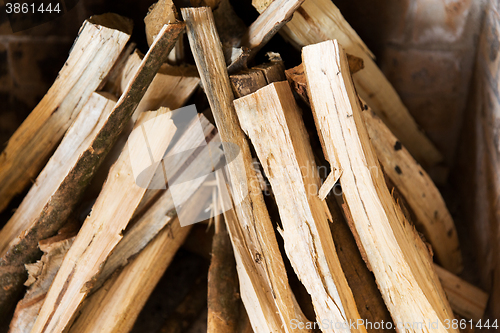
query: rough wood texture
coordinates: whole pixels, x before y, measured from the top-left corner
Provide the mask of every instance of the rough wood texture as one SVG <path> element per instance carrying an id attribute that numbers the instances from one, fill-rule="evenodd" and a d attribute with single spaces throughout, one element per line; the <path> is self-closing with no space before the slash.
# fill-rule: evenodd
<path id="1" fill-rule="evenodd" d="M 228 166 L 232 187 L 232 192 L 238 218 L 227 222 L 237 261 L 242 298 L 255 331 L 263 330 L 269 332 L 289 331 L 291 319 L 305 319 L 301 311 L 294 302 L 273 229 L 253 166 L 248 143 L 239 125 L 236 113 L 232 104 L 234 98 L 232 93 L 224 59 L 210 9 L 206 8 L 183 9 L 181 14 L 186 22 L 189 41 L 222 141 L 235 144 L 240 148 L 239 158 Z M 242 191 L 236 187 L 247 183 L 248 191 Z M 249 299 L 255 302 L 250 304 Z"/>
<path id="2" fill-rule="evenodd" d="M 342 175 L 340 179 L 344 199 L 354 224 L 354 228 L 383 297 L 395 323 L 405 323 L 438 321 L 436 332 L 455 332 L 458 330 L 444 328 L 445 319 L 453 320 L 453 314 L 434 270 L 431 258 L 424 244 L 393 200 L 385 184 L 384 178 L 371 144 L 363 120 L 360 106 L 348 68 L 347 59 L 343 50 L 336 41 L 329 41 L 305 47 L 303 53 L 309 98 L 325 155 L 333 166 L 340 169 Z M 404 328 L 399 327 L 397 332 L 403 332 Z M 424 327 L 414 331 L 425 331 Z"/>
<path id="3" fill-rule="evenodd" d="M 100 163 L 109 150 L 109 145 L 118 134 L 120 124 L 110 122 L 110 116 L 115 103 L 110 95 L 94 93 L 83 108 L 73 124 L 68 131 L 56 151 L 38 177 L 36 181 L 15 213 L 0 232 L 0 246 L 1 251 L 0 266 L 0 314 L 4 314 L 14 304 L 26 278 L 24 265 L 35 261 L 40 255 L 38 247 L 38 242 L 52 236 L 66 223 L 67 219 L 80 199 Z M 109 139 L 106 146 L 101 143 L 104 137 Z M 107 125 L 109 132 L 104 131 Z"/>
<path id="4" fill-rule="evenodd" d="M 379 160 L 385 172 L 404 197 L 415 215 L 417 229 L 425 235 L 427 241 L 429 241 L 438 260 L 445 268 L 456 274 L 462 270 L 462 258 L 457 234 L 454 222 L 439 191 L 425 170 L 417 163 L 398 139 L 394 136 L 383 122 L 362 101 L 363 117 L 372 144 Z M 302 64 L 296 67 L 286 71 L 290 84 L 303 99 L 306 103 L 310 103 L 307 94 L 307 84 Z M 333 183 L 322 187 L 325 196 L 328 192 Z M 350 63 L 351 74 L 353 68 Z"/>
<path id="5" fill-rule="evenodd" d="M 335 323 L 356 322 L 360 319 L 352 293 L 348 285 L 341 267 L 329 229 L 330 213 L 325 203 L 317 195 L 320 181 L 306 129 L 288 83 L 284 81 L 271 84 L 252 94 L 234 101 L 235 106 L 242 128 L 250 138 L 273 189 L 283 225 L 282 235 L 284 239 L 286 253 L 297 275 L 311 296 L 318 322 L 331 320 Z M 366 332 L 364 325 L 359 325 L 350 332 Z M 335 328 L 323 328 L 323 332 L 334 332 Z"/>
<path id="6" fill-rule="evenodd" d="M 167 24 L 174 23 L 178 17 L 176 8 L 172 0 L 160 0 L 155 3 L 149 8 L 147 16 L 144 18 L 146 37 L 148 45 L 152 45 L 156 37 L 164 25 Z"/>
<path id="7" fill-rule="evenodd" d="M 294 13 L 302 4 L 305 0 L 276 0 L 269 4 L 269 5 L 250 26 L 244 35 L 241 42 L 241 46 L 250 49 L 250 57 L 253 57 L 286 23 L 290 21 Z"/>
<path id="8" fill-rule="evenodd" d="M 177 109 L 183 106 L 199 85 L 200 80 L 195 67 L 191 65 L 173 66 L 164 63 L 154 78 L 142 99 L 137 107 L 135 114 L 137 116 L 144 111 L 155 110 L 161 107 L 167 107 L 173 110 Z M 133 78 L 140 66 L 143 56 L 136 50 L 129 58 L 124 68 L 121 80 L 122 90 L 125 90 L 131 79 Z"/>
<path id="9" fill-rule="evenodd" d="M 160 161 L 169 143 L 175 132 L 175 128 L 166 108 L 155 112 L 143 113 L 139 119 L 143 131 L 147 128 L 146 137 L 140 138 L 138 132 L 133 132 L 124 150 L 109 172 L 108 179 L 95 203 L 91 214 L 86 220 L 65 259 L 52 285 L 33 328 L 31 332 L 60 332 L 69 326 L 81 303 L 91 288 L 93 281 L 98 273 L 101 266 L 122 237 L 121 233 L 125 228 L 146 190 L 136 185 L 131 163 L 131 157 L 144 169 L 151 165 L 149 152 L 154 161 Z M 150 181 L 154 174 L 154 170 L 148 172 L 144 175 L 146 184 Z M 144 141 L 149 143 L 146 148 Z"/>
<path id="10" fill-rule="evenodd" d="M 235 261 L 230 238 L 223 221 L 220 218 L 220 216 L 215 216 L 215 233 L 213 238 L 212 255 L 208 277 L 208 310 L 207 333 L 232 333 L 237 330 L 240 313 L 240 299 L 238 285 L 238 280 Z"/>
<path id="11" fill-rule="evenodd" d="M 460 273 L 462 269 L 462 257 L 457 233 L 454 222 L 439 191 L 425 170 L 417 163 L 406 149 L 377 116 L 368 109 L 362 113 L 370 139 L 379 160 L 385 172 L 404 197 L 416 217 L 414 221 L 418 230 L 423 233 L 426 239 L 431 245 L 434 254 L 441 266 L 456 274 Z"/>
<path id="12" fill-rule="evenodd" d="M 443 286 L 445 292 L 450 302 L 452 308 L 455 313 L 467 319 L 471 319 L 475 322 L 483 318 L 487 304 L 489 296 L 486 292 L 467 282 L 437 265 L 435 265 L 436 271 Z"/>
<path id="13" fill-rule="evenodd" d="M 45 297 L 62 262 L 65 255 L 72 244 L 78 227 L 77 223 L 73 223 L 70 228 L 64 227 L 59 234 L 40 243 L 40 249 L 44 253 L 40 260 L 35 263 L 26 265 L 29 276 L 25 284 L 29 288 L 24 297 L 17 305 L 16 310 L 10 324 L 9 333 L 22 333 L 29 332 L 34 324 L 39 311 L 43 304 Z"/>
<path id="14" fill-rule="evenodd" d="M 13 135 L 0 156 L 0 211 L 6 207 L 14 196 L 24 190 L 37 175 L 55 148 L 90 96 L 96 89 L 111 69 L 130 37 L 132 26 L 131 21 L 115 14 L 107 14 L 99 16 L 95 16 L 84 22 L 67 61 L 61 70 L 55 82 L 44 97 Z"/>
<path id="15" fill-rule="evenodd" d="M 89 297 L 82 307 L 82 312 L 69 331 L 71 333 L 95 332 L 110 333 L 129 332 L 147 300 L 172 260 L 175 254 L 189 233 L 191 226 L 181 227 L 176 217 L 169 226 L 161 230 L 159 234 L 125 267 L 121 273 L 109 279 L 101 289 Z"/>
<path id="16" fill-rule="evenodd" d="M 374 62 L 373 55 L 360 38 L 344 18 L 336 6 L 329 0 L 306 0 L 298 10 L 291 21 L 280 30 L 283 36 L 299 49 L 304 46 L 332 39 L 337 39 L 348 53 L 363 59 L 365 69 L 353 77 L 357 90 L 360 95 L 384 122 L 395 135 L 407 148 L 415 158 L 419 162 L 426 167 L 431 167 L 442 160 L 442 155 L 420 129 L 417 124 L 404 105 L 395 90 Z M 268 0 L 253 0 L 252 4 L 260 13 L 272 2 Z"/>

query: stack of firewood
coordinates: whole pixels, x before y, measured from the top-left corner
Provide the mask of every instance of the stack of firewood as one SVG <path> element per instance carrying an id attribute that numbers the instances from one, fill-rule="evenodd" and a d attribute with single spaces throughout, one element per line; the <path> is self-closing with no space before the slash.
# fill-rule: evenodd
<path id="1" fill-rule="evenodd" d="M 200 287 L 180 305 L 179 317 L 166 322 L 162 332 L 182 332 L 193 315 L 188 308 L 208 306 L 207 332 L 364 332 L 369 331 L 454 332 L 471 327 L 482 318 L 489 295 L 456 276 L 462 269 L 462 257 L 454 222 L 437 187 L 426 171 L 442 161 L 442 155 L 420 129 L 374 61 L 372 54 L 330 0 L 253 0 L 253 5 L 262 14 L 247 28 L 234 12 L 228 0 L 200 0 L 179 12 L 171 0 L 159 0 L 145 17 L 148 52 L 143 56 L 130 41 L 132 22 L 116 14 L 95 15 L 84 22 L 63 68 L 49 91 L 11 138 L 0 157 L 0 209 L 4 209 L 15 196 L 32 186 L 0 234 L 0 316 L 10 322 L 10 332 L 128 332 L 176 253 L 191 232 L 192 225 L 180 225 L 209 209 L 208 228 L 215 228 L 206 289 Z M 301 52 L 303 64 L 287 70 L 279 54 L 269 52 L 269 62 L 259 64 L 254 60 L 260 49 L 278 32 Z M 207 99 L 209 108 L 180 126 L 172 113 L 194 99 Z M 187 182 L 195 171 L 198 176 L 216 172 L 211 183 Z M 211 144 L 238 147 L 237 157 L 229 158 Z M 176 196 L 169 189 L 173 179 L 184 179 L 184 185 L 176 185 Z M 203 166 L 198 157 L 207 155 L 212 163 Z M 178 193 L 190 196 L 179 206 Z M 85 215 L 83 224 L 74 216 Z"/>

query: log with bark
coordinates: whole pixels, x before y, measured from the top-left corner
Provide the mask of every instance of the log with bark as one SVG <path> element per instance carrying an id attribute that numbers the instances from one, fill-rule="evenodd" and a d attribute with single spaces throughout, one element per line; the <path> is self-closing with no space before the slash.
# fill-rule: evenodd
<path id="1" fill-rule="evenodd" d="M 106 77 L 125 46 L 130 37 L 132 29 L 132 21 L 115 14 L 105 14 L 92 17 L 84 22 L 75 41 L 70 54 L 65 64 L 62 68 L 55 82 L 40 102 L 13 135 L 0 156 L 0 211 L 5 208 L 13 197 L 23 191 L 38 174 L 65 133 L 82 109 L 91 95 Z"/>
<path id="2" fill-rule="evenodd" d="M 290 290 L 281 255 L 277 243 L 274 232 L 253 167 L 248 143 L 238 122 L 236 113 L 232 104 L 234 98 L 231 89 L 224 58 L 210 8 L 182 8 L 181 13 L 187 25 L 187 32 L 191 49 L 223 143 L 231 143 L 239 146 L 241 159 L 227 165 L 231 181 L 237 217 L 230 220 L 226 219 L 238 266 L 238 274 L 240 281 L 240 292 L 254 330 L 272 331 L 290 330 L 291 319 L 306 320 L 300 309 L 294 302 L 294 297 Z M 236 187 L 247 183 L 247 190 L 242 191 Z"/>

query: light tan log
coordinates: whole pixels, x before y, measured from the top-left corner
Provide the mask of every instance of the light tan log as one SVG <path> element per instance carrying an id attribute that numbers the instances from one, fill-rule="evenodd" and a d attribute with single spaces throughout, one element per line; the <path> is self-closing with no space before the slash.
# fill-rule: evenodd
<path id="1" fill-rule="evenodd" d="M 439 191 L 427 173 L 414 159 L 408 151 L 377 116 L 369 109 L 362 112 L 371 141 L 379 160 L 385 172 L 404 197 L 416 216 L 415 223 L 418 230 L 423 233 L 426 239 L 432 246 L 433 252 L 441 266 L 456 274 L 460 273 L 462 269 L 462 257 L 457 233 L 454 222 Z"/>
<path id="2" fill-rule="evenodd" d="M 317 196 L 320 181 L 308 135 L 287 81 L 269 84 L 255 93 L 233 101 L 242 127 L 251 140 L 261 163 L 273 189 L 283 226 L 282 235 L 284 239 L 286 253 L 298 277 L 311 296 L 318 322 L 331 320 L 335 323 L 354 322 L 361 320 L 354 299 L 339 262 L 329 227 L 330 213 L 326 203 Z M 359 325 L 350 332 L 366 332 L 364 325 Z M 335 328 L 323 328 L 322 332 L 335 332 Z"/>
<path id="3" fill-rule="evenodd" d="M 293 18 L 281 31 L 283 36 L 299 49 L 304 46 L 332 39 L 337 39 L 348 53 L 363 59 L 365 68 L 353 77 L 357 90 L 360 95 L 384 122 L 394 134 L 407 148 L 415 159 L 426 167 L 432 166 L 442 160 L 442 155 L 433 144 L 419 128 L 417 124 L 406 108 L 395 90 L 373 60 L 373 55 L 361 39 L 344 18 L 332 1 L 328 0 L 306 0 L 296 12 Z M 265 0 L 253 0 L 252 4 L 260 13 L 273 1 Z"/>
<path id="4" fill-rule="evenodd" d="M 119 158 L 109 172 L 108 179 L 94 205 L 91 214 L 84 223 L 64 261 L 47 295 L 46 299 L 33 328 L 31 332 L 61 332 L 70 325 L 76 312 L 90 289 L 101 266 L 122 237 L 121 233 L 127 225 L 135 209 L 138 205 L 146 190 L 136 185 L 131 163 L 131 157 L 144 169 L 150 165 L 150 152 L 154 161 L 160 161 L 169 143 L 175 132 L 175 128 L 166 108 L 158 111 L 143 113 L 139 119 L 143 131 L 147 128 L 146 137 L 140 140 L 129 141 Z M 151 180 L 154 174 L 154 170 L 143 176 Z M 147 148 L 144 144 L 144 140 L 149 143 Z"/>
<path id="5" fill-rule="evenodd" d="M 146 36 L 147 41 L 148 45 L 152 45 L 156 37 L 164 25 L 167 24 L 174 23 L 178 18 L 177 11 L 174 4 L 171 0 L 160 0 L 149 7 L 148 13 L 144 19 Z"/>
<path id="6" fill-rule="evenodd" d="M 483 318 L 488 301 L 489 295 L 479 288 L 471 284 L 439 266 L 435 264 L 434 266 L 448 298 L 451 306 L 455 313 L 468 319 L 471 319 L 475 322 Z"/>
<path id="7" fill-rule="evenodd" d="M 445 320 L 453 320 L 453 314 L 434 270 L 431 258 L 423 242 L 393 200 L 388 190 L 374 151 L 371 145 L 361 112 L 359 101 L 352 82 L 345 53 L 336 41 L 328 41 L 303 48 L 303 59 L 308 87 L 308 93 L 317 127 L 325 155 L 331 164 L 341 170 L 341 182 L 344 200 L 352 217 L 354 227 L 385 302 L 395 323 L 432 322 L 438 322 L 438 327 L 434 332 L 458 332 L 453 329 L 445 329 Z M 425 328 L 413 330 L 424 333 Z M 399 327 L 397 332 L 404 332 L 404 328 Z"/>
<path id="8" fill-rule="evenodd" d="M 109 72 L 130 37 L 132 26 L 131 21 L 115 14 L 105 14 L 92 17 L 84 22 L 70 54 L 65 64 L 62 68 L 56 80 L 45 96 L 16 131 L 10 139 L 7 146 L 0 156 L 0 211 L 6 207 L 14 196 L 24 190 L 37 175 L 67 130 L 89 98 Z"/>
<path id="9" fill-rule="evenodd" d="M 9 326 L 9 333 L 21 333 L 30 332 L 34 324 L 39 311 L 43 304 L 45 297 L 56 274 L 60 267 L 65 255 L 73 243 L 75 234 L 78 231 L 76 222 L 73 228 L 67 232 L 63 232 L 40 243 L 40 250 L 44 253 L 40 260 L 34 263 L 25 265 L 29 275 L 25 285 L 29 287 L 23 299 L 18 302 L 14 315 Z"/>
<path id="10" fill-rule="evenodd" d="M 235 224 L 228 228 L 236 257 L 242 298 L 255 331 L 278 332 L 289 332 L 292 319 L 306 320 L 301 311 L 294 302 L 275 235 L 252 164 L 251 154 L 244 134 L 239 125 L 236 113 L 232 104 L 234 98 L 232 93 L 224 59 L 210 9 L 206 8 L 185 8 L 180 11 L 187 25 L 187 32 L 191 49 L 221 137 L 222 142 L 236 144 L 240 150 L 236 162 L 230 163 L 228 169 L 238 218 L 230 220 Z M 247 184 L 247 190 L 239 192 L 241 184 Z"/>
<path id="11" fill-rule="evenodd" d="M 460 272 L 462 268 L 462 257 L 455 225 L 453 220 L 439 191 L 427 173 L 414 159 L 406 149 L 381 120 L 361 100 L 364 119 L 372 145 L 385 172 L 393 183 L 403 195 L 416 217 L 415 221 L 418 230 L 424 234 L 428 242 L 432 245 L 433 251 L 440 263 L 447 269 L 455 274 Z M 306 78 L 305 78 L 302 64 L 287 71 L 289 81 L 299 95 L 308 103 Z M 332 183 L 327 183 L 321 188 L 320 196 L 326 196 L 336 180 Z M 351 74 L 353 68 L 350 63 Z"/>

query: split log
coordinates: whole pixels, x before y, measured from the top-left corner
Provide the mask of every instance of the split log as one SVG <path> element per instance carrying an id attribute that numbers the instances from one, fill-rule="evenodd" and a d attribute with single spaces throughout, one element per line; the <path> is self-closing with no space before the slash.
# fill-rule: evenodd
<path id="1" fill-rule="evenodd" d="M 171 193 L 167 190 L 148 189 L 141 202 L 135 212 L 131 222 L 132 226 L 125 234 L 107 260 L 95 281 L 92 292 L 96 290 L 118 269 L 124 266 L 148 244 L 161 230 L 169 225 L 177 214 Z M 175 163 L 167 163 L 164 167 L 169 168 L 168 173 L 176 175 L 168 180 L 170 184 L 185 174 L 193 178 L 200 174 L 208 174 L 214 168 L 210 162 L 217 161 L 222 158 L 222 151 L 212 148 L 211 143 L 218 142 L 219 138 L 213 125 L 202 115 L 193 119 L 190 125 L 185 129 L 183 134 L 169 150 L 164 160 L 168 160 L 176 155 Z M 196 193 L 184 205 L 191 205 L 192 201 L 197 207 L 185 208 L 182 210 L 190 213 L 192 209 L 196 210 L 203 203 L 208 200 L 203 197 L 196 197 Z M 190 194 L 195 192 L 201 184 L 197 182 L 189 182 L 184 185 L 184 192 Z M 200 139 L 197 135 L 193 135 L 200 125 L 202 126 L 205 136 Z M 186 149 L 190 149 L 192 153 L 186 153 Z M 164 184 L 164 179 L 152 181 L 160 181 Z M 188 218 L 185 214 L 182 218 Z"/>
<path id="2" fill-rule="evenodd" d="M 71 227 L 66 226 L 55 236 L 40 242 L 40 250 L 44 253 L 40 260 L 35 263 L 26 265 L 29 276 L 25 284 L 29 288 L 24 297 L 17 305 L 16 310 L 10 324 L 9 333 L 22 333 L 29 332 L 34 324 L 39 311 L 41 308 L 46 295 L 61 264 L 65 255 L 72 244 L 77 231 L 78 223 L 70 223 Z"/>
<path id="3" fill-rule="evenodd" d="M 406 149 L 381 120 L 361 100 L 363 118 L 372 144 L 377 154 L 378 159 L 387 175 L 403 196 L 416 217 L 415 223 L 418 230 L 422 232 L 431 245 L 439 263 L 448 270 L 456 274 L 462 270 L 462 257 L 459 245 L 459 241 L 454 222 L 439 191 L 425 170 L 417 163 Z M 289 81 L 299 95 L 308 103 L 307 86 L 303 65 L 300 65 L 292 69 L 286 71 Z M 320 195 L 325 196 L 330 190 L 336 180 L 335 178 L 333 183 L 325 184 Z M 351 62 L 349 66 L 352 72 Z"/>
<path id="4" fill-rule="evenodd" d="M 238 280 L 235 261 L 230 239 L 224 223 L 220 218 L 220 215 L 216 215 L 214 224 L 215 226 L 215 233 L 213 238 L 212 253 L 212 257 L 208 275 L 208 312 L 207 333 L 231 333 L 236 332 L 240 315 L 240 300 L 238 286 Z"/>
<path id="5" fill-rule="evenodd" d="M 487 304 L 489 296 L 486 292 L 467 282 L 437 265 L 435 265 L 436 271 L 443 286 L 445 292 L 450 302 L 452 308 L 455 313 L 468 319 L 471 319 L 475 322 L 483 318 Z"/>
<path id="6" fill-rule="evenodd" d="M 362 117 L 360 105 L 351 79 L 345 54 L 343 50 L 336 41 L 329 41 L 309 46 L 303 48 L 303 55 L 309 98 L 325 155 L 333 167 L 341 171 L 340 182 L 342 186 L 344 200 L 353 221 L 355 231 L 383 297 L 395 323 L 438 322 L 437 332 L 457 332 L 454 328 L 445 329 L 445 320 L 453 320 L 453 314 L 434 270 L 431 258 L 423 242 L 393 200 L 386 186 L 383 175 L 372 147 Z M 397 332 L 402 332 L 405 328 L 399 327 Z"/>
<path id="7" fill-rule="evenodd" d="M 91 288 L 93 282 L 99 271 L 101 266 L 122 237 L 121 233 L 125 228 L 146 190 L 136 185 L 131 165 L 131 157 L 144 170 L 156 161 L 160 161 L 175 131 L 175 127 L 166 109 L 161 109 L 157 112 L 143 113 L 139 119 L 143 132 L 148 127 L 147 137 L 141 138 L 137 135 L 131 135 L 135 140 L 129 140 L 127 146 L 109 172 L 108 179 L 94 205 L 92 213 L 86 220 L 65 259 L 47 295 L 46 299 L 33 328 L 31 332 L 60 332 L 69 326 L 81 303 Z M 150 169 L 142 173 L 145 183 L 149 183 L 153 176 L 155 170 Z M 163 51 L 163 55 L 167 57 L 167 52 Z M 144 146 L 144 139 L 148 147 Z M 170 46 L 174 45 L 172 40 Z"/>
<path id="8" fill-rule="evenodd" d="M 410 152 L 414 158 L 426 168 L 433 166 L 443 160 L 441 153 L 419 128 L 417 124 L 403 103 L 395 90 L 373 60 L 373 55 L 357 34 L 343 17 L 338 8 L 329 0 L 306 0 L 298 10 L 291 21 L 281 29 L 282 35 L 299 49 L 307 45 L 313 44 L 332 39 L 337 39 L 345 48 L 347 53 L 363 59 L 365 69 L 353 77 L 357 90 L 360 95 L 384 122 L 394 134 Z M 267 0 L 253 0 L 252 3 L 259 12 L 263 12 L 271 2 Z"/>
<path id="9" fill-rule="evenodd" d="M 43 170 L 15 213 L 0 232 L 1 257 L 0 262 L 0 313 L 5 314 L 16 301 L 26 277 L 24 265 L 35 261 L 40 255 L 38 247 L 39 241 L 52 236 L 62 227 L 77 204 L 100 163 L 109 150 L 108 144 L 118 135 L 120 123 L 110 122 L 111 114 L 115 102 L 108 98 L 115 98 L 107 94 L 94 93 L 83 108 L 56 151 Z M 110 139 L 105 145 L 100 142 L 106 137 Z"/>
<path id="10" fill-rule="evenodd" d="M 253 166 L 249 145 L 238 123 L 237 116 L 232 103 L 234 98 L 232 92 L 220 43 L 211 12 L 209 8 L 185 8 L 180 11 L 187 25 L 187 33 L 193 55 L 223 143 L 231 143 L 237 145 L 240 151 L 237 159 L 228 165 L 229 176 L 232 184 L 237 217 L 225 222 L 230 233 L 237 262 L 242 298 L 255 331 L 279 332 L 291 330 L 290 325 L 292 319 L 306 320 L 300 309 L 295 303 L 289 287 L 283 261 L 269 216 Z M 239 191 L 237 187 L 247 183 L 248 190 Z"/>
<path id="11" fill-rule="evenodd" d="M 338 258 L 329 228 L 330 213 L 326 203 L 317 196 L 320 181 L 306 129 L 288 83 L 285 81 L 271 84 L 252 94 L 234 101 L 235 106 L 242 128 L 251 140 L 261 163 L 273 189 L 283 225 L 282 235 L 284 239 L 286 253 L 297 275 L 311 296 L 317 319 L 321 323 L 331 320 L 335 323 L 356 323 L 361 320 L 351 291 L 348 285 Z M 367 332 L 362 324 L 350 331 L 357 332 Z M 334 327 L 323 328 L 323 332 L 335 332 Z"/>
<path id="12" fill-rule="evenodd" d="M 175 254 L 189 233 L 191 226 L 181 227 L 176 217 L 169 226 L 161 230 L 159 234 L 117 275 L 108 280 L 100 290 L 90 296 L 83 306 L 81 313 L 69 331 L 70 333 L 97 332 L 109 333 L 114 332 L 129 332 L 150 295 L 172 260 Z"/>
<path id="13" fill-rule="evenodd" d="M 163 64 L 154 78 L 138 106 L 135 112 L 136 117 L 144 111 L 155 110 L 161 107 L 166 107 L 172 110 L 176 110 L 184 105 L 198 87 L 200 81 L 195 67 L 191 65 L 173 66 L 167 64 Z M 122 90 L 125 90 L 130 81 L 136 74 L 140 66 L 143 56 L 136 50 L 129 58 L 124 68 L 121 81 Z"/>
<path id="14" fill-rule="evenodd" d="M 144 19 L 146 37 L 148 45 L 151 46 L 164 25 L 176 22 L 178 16 L 176 8 L 172 0 L 160 0 L 159 1 L 151 5 L 149 9 L 148 8 L 148 13 Z"/>
<path id="15" fill-rule="evenodd" d="M 305 0 L 274 0 L 269 5 L 250 26 L 244 35 L 241 42 L 241 46 L 248 48 L 250 51 L 250 57 L 253 58 L 258 51 L 288 22 L 291 20 L 294 13 L 302 4 Z"/>
<path id="16" fill-rule="evenodd" d="M 418 230 L 423 233 L 426 239 L 432 246 L 433 252 L 441 266 L 456 274 L 460 273 L 462 269 L 462 257 L 457 233 L 454 222 L 439 191 L 427 173 L 413 158 L 408 151 L 377 116 L 368 108 L 362 113 L 370 139 L 379 160 L 385 172 L 404 197 L 416 217 L 414 221 Z"/>
<path id="17" fill-rule="evenodd" d="M 27 118 L 16 131 L 10 139 L 7 146 L 0 156 L 0 211 L 4 209 L 13 197 L 23 191 L 38 174 L 71 124 L 82 109 L 91 95 L 101 83 L 111 69 L 130 37 L 132 26 L 131 21 L 116 14 L 106 14 L 92 17 L 84 22 L 76 39 L 69 57 L 51 88 Z"/>

